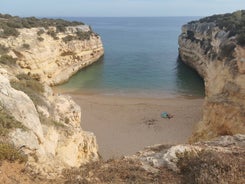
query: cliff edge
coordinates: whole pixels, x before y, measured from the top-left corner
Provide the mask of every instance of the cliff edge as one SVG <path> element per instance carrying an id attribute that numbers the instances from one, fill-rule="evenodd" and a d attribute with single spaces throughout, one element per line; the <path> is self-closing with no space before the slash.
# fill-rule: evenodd
<path id="1" fill-rule="evenodd" d="M 70 22 L 58 19 L 58 20 L 47 19 L 25 18 L 14 17 L 6 15 L 0 15 L 0 49 L 1 55 L 0 62 L 3 63 L 9 64 L 8 60 L 15 61 L 22 70 L 25 73 L 41 82 L 45 82 L 49 85 L 56 85 L 66 81 L 79 70 L 93 63 L 103 56 L 104 52 L 103 45 L 100 36 L 92 31 L 91 27 L 80 22 Z"/>
<path id="2" fill-rule="evenodd" d="M 63 82 L 67 80 L 80 69 L 98 60 L 104 53 L 103 46 L 100 37 L 92 31 L 90 27 L 79 22 L 71 22 L 60 20 L 13 17 L 9 15 L 0 15 L 0 160 L 25 160 L 28 170 L 32 173 L 49 178 L 54 178 L 60 174 L 64 168 L 78 167 L 82 164 L 99 159 L 97 142 L 93 133 L 82 130 L 80 126 L 81 116 L 81 111 L 79 106 L 68 96 L 55 94 L 50 87 Z"/>
<path id="3" fill-rule="evenodd" d="M 206 94 L 202 121 L 198 124 L 197 129 L 191 139 L 191 141 L 205 140 L 222 135 L 233 135 L 238 133 L 245 134 L 245 32 L 245 11 L 241 10 L 230 14 L 217 15 L 190 22 L 182 27 L 182 32 L 179 38 L 179 54 L 182 61 L 193 68 L 204 78 L 205 84 L 205 94 Z"/>

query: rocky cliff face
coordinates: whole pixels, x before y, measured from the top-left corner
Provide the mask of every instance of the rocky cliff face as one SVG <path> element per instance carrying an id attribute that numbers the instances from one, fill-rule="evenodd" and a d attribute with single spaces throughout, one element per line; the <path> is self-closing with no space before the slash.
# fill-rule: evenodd
<path id="1" fill-rule="evenodd" d="M 39 81 L 44 82 L 50 85 L 55 85 L 66 81 L 80 69 L 98 60 L 104 53 L 103 46 L 100 38 L 97 34 L 93 33 L 87 25 L 72 26 L 65 27 L 65 31 L 61 32 L 57 32 L 56 27 L 42 28 L 43 27 L 35 28 L 27 28 L 17 29 L 19 33 L 18 37 L 10 36 L 9 37 L 0 39 L 0 46 L 8 49 L 8 55 L 17 60 L 17 64 L 21 67 L 23 71 Z M 88 38 L 83 38 L 80 34 L 84 34 Z"/>
<path id="2" fill-rule="evenodd" d="M 31 172 L 41 175 L 43 175 L 47 178 L 53 178 L 60 174 L 64 168 L 78 167 L 82 164 L 99 159 L 98 148 L 94 134 L 90 132 L 83 131 L 80 126 L 81 116 L 81 111 L 79 106 L 68 96 L 55 94 L 50 87 L 51 86 L 64 82 L 80 69 L 98 60 L 104 53 L 103 46 L 100 37 L 92 31 L 90 27 L 86 25 L 80 25 L 76 22 L 71 23 L 66 21 L 46 19 L 41 20 L 33 18 L 29 18 L 23 19 L 0 14 L 0 123 L 0 143 L 13 144 L 18 151 L 24 153 L 28 156 L 27 167 Z M 44 28 L 39 26 L 44 24 Z M 71 27 L 70 24 L 76 24 Z"/>
<path id="3" fill-rule="evenodd" d="M 1 140 L 3 139 L 8 142 L 14 144 L 16 148 L 28 155 L 28 161 L 27 163 L 31 172 L 42 174 L 50 178 L 54 177 L 61 173 L 62 169 L 72 167 L 78 167 L 82 164 L 99 159 L 98 158 L 98 148 L 95 137 L 92 133 L 83 131 L 80 126 L 81 112 L 80 107 L 68 96 L 54 94 L 49 86 L 44 86 L 45 88 L 43 93 L 37 95 L 43 102 L 34 104 L 33 100 L 27 95 L 31 95 L 15 89 L 10 84 L 9 79 L 19 81 L 4 69 L 0 67 L 0 111 L 4 111 L 11 115 L 26 128 L 13 127 L 5 137 L 0 136 Z M 5 127 L 6 131 L 9 127 Z"/>
<path id="4" fill-rule="evenodd" d="M 238 35 L 233 30 L 227 28 L 221 24 L 222 17 L 210 17 L 199 21 L 191 22 L 183 26 L 181 35 L 179 37 L 179 53 L 182 61 L 196 70 L 204 78 L 205 84 L 205 95 L 206 93 L 203 115 L 203 119 L 199 124 L 196 131 L 192 137 L 192 141 L 203 139 L 207 139 L 221 135 L 232 135 L 238 133 L 245 133 L 245 48 L 241 39 L 239 44 Z M 230 16 L 237 18 L 239 27 L 243 25 L 242 21 L 245 16 L 240 12 Z"/>

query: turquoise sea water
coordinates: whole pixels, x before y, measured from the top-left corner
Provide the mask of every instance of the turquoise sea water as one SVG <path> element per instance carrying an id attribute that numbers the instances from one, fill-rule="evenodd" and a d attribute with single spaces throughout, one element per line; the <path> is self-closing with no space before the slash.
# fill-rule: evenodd
<path id="1" fill-rule="evenodd" d="M 197 19 L 197 17 L 164 17 L 144 18 L 65 18 L 71 20 L 81 21 L 92 26 L 93 30 L 101 35 L 105 50 L 105 55 L 100 61 L 80 71 L 75 75 L 66 83 L 57 87 L 63 90 L 69 90 L 79 92 L 85 92 L 100 93 L 110 95 L 116 94 L 119 95 L 130 95 L 159 97 L 169 95 L 179 95 L 200 96 L 204 96 L 204 87 L 202 79 L 198 76 L 196 72 L 178 61 L 178 37 L 181 32 L 181 26 L 189 21 Z"/>

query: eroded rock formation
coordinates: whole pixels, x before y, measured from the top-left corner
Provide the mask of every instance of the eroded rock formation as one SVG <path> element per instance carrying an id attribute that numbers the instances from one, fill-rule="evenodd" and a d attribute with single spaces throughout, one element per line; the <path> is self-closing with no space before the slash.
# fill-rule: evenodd
<path id="1" fill-rule="evenodd" d="M 0 15 L 0 110 L 1 120 L 0 143 L 13 144 L 19 152 L 23 152 L 28 156 L 27 167 L 31 172 L 45 176 L 45 178 L 53 178 L 60 174 L 64 168 L 78 167 L 82 164 L 99 159 L 97 142 L 93 133 L 84 131 L 80 128 L 81 114 L 80 107 L 68 96 L 55 94 L 50 87 L 63 82 L 67 80 L 80 69 L 89 65 L 98 60 L 104 53 L 103 46 L 100 37 L 92 31 L 90 27 L 76 22 L 69 22 L 61 20 L 27 18 L 23 19 L 7 15 Z"/>
<path id="2" fill-rule="evenodd" d="M 103 45 L 99 36 L 91 31 L 87 25 L 79 25 L 81 26 L 67 27 L 65 31 L 56 33 L 56 27 L 42 28 L 26 28 L 18 29 L 19 35 L 16 37 L 10 36 L 6 38 L 0 38 L 0 44 L 1 46 L 8 49 L 8 54 L 17 60 L 17 64 L 21 67 L 23 71 L 40 81 L 45 82 L 50 85 L 54 85 L 62 83 L 66 81 L 79 70 L 91 64 L 99 59 L 104 53 Z M 80 31 L 89 34 L 89 38 L 81 40 L 75 38 Z M 49 33 L 55 33 L 55 36 L 51 34 Z"/>
<path id="3" fill-rule="evenodd" d="M 95 137 L 92 133 L 83 131 L 80 126 L 81 112 L 80 107 L 68 96 L 54 94 L 51 89 L 47 86 L 43 95 L 39 94 L 43 101 L 43 104 L 34 104 L 28 95 L 21 91 L 15 89 L 11 87 L 8 74 L 6 70 L 0 68 L 0 109 L 4 110 L 13 116 L 17 120 L 23 124 L 26 128 L 16 128 L 12 129 L 5 139 L 14 144 L 19 149 L 28 155 L 28 167 L 32 172 L 39 173 L 51 178 L 56 176 L 61 173 L 62 169 L 72 167 L 78 167 L 82 164 L 86 163 L 90 161 L 94 161 L 98 159 L 98 148 Z"/>
<path id="4" fill-rule="evenodd" d="M 196 70 L 204 78 L 205 84 L 205 94 L 206 94 L 202 120 L 199 124 L 196 131 L 192 137 L 192 141 L 209 139 L 221 135 L 232 135 L 238 133 L 245 133 L 245 49 L 242 36 L 244 33 L 239 31 L 245 19 L 245 14 L 243 10 L 232 14 L 223 15 L 227 18 L 223 21 L 224 17 L 215 16 L 202 19 L 199 21 L 190 22 L 182 27 L 182 32 L 179 38 L 179 53 L 182 61 Z M 232 21 L 235 20 L 237 24 L 233 23 L 229 24 L 228 20 Z M 226 26 L 225 23 L 229 25 L 233 25 L 234 29 Z M 229 15 L 230 19 L 226 20 Z"/>

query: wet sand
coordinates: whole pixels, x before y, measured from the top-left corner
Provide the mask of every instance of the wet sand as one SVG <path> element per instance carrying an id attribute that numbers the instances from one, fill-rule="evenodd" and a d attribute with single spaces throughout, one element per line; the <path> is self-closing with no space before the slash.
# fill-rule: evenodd
<path id="1" fill-rule="evenodd" d="M 99 147 L 99 152 L 104 159 L 115 158 L 125 155 L 129 155 L 133 154 L 147 146 L 157 144 L 168 144 L 185 143 L 192 132 L 194 127 L 201 118 L 202 114 L 202 109 L 203 99 L 197 99 L 181 97 L 158 99 L 160 98 L 140 98 L 126 97 L 108 96 L 89 94 L 68 94 L 80 105 L 82 113 L 82 123 L 81 125 L 83 130 L 94 132 L 96 136 Z M 167 119 L 161 118 L 161 112 L 166 111 L 175 116 L 171 119 Z"/>

